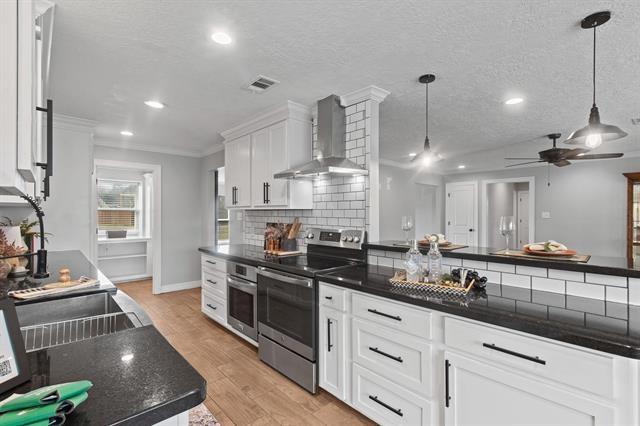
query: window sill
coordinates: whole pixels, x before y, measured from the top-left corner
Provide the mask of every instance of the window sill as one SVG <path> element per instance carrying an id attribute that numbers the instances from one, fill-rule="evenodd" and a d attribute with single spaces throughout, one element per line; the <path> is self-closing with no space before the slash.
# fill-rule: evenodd
<path id="1" fill-rule="evenodd" d="M 105 237 L 98 237 L 98 244 L 112 244 L 125 243 L 144 242 L 151 241 L 151 237 L 139 237 L 135 237 L 117 238 L 113 238 L 109 239 Z"/>

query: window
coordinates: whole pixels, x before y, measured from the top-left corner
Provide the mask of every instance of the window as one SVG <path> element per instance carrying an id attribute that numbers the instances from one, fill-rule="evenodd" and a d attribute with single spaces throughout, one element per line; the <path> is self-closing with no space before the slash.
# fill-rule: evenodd
<path id="1" fill-rule="evenodd" d="M 128 235 L 135 235 L 140 234 L 142 227 L 142 182 L 104 179 L 97 179 L 98 232 L 101 233 L 108 230 L 127 230 Z"/>
<path id="2" fill-rule="evenodd" d="M 226 207 L 224 185 L 225 181 L 224 174 L 224 166 L 215 172 L 215 201 L 216 199 L 215 208 L 215 221 L 216 225 L 215 234 L 215 240 L 217 244 L 229 244 L 229 212 Z"/>

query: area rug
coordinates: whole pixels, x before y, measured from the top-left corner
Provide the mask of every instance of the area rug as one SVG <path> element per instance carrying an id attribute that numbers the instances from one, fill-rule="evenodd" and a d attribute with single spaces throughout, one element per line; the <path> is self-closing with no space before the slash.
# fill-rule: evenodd
<path id="1" fill-rule="evenodd" d="M 220 424 L 209 410 L 204 404 L 201 404 L 189 410 L 189 426 L 220 426 Z"/>

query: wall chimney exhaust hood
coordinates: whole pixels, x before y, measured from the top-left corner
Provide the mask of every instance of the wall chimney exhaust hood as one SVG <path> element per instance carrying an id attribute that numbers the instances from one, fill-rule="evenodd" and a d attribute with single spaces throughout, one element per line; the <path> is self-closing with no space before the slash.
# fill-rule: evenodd
<path id="1" fill-rule="evenodd" d="M 368 170 L 346 158 L 345 127 L 345 114 L 344 109 L 340 104 L 340 96 L 332 95 L 319 101 L 317 106 L 318 116 L 317 142 L 320 153 L 317 159 L 296 167 L 274 174 L 274 178 L 281 179 L 309 179 L 324 175 L 342 175 L 346 174 L 355 175 L 368 175 Z"/>

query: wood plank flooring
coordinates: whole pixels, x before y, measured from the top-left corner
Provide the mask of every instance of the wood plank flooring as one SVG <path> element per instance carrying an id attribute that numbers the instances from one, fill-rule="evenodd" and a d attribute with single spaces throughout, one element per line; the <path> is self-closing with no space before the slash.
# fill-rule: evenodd
<path id="1" fill-rule="evenodd" d="M 310 394 L 265 364 L 259 361 L 256 348 L 250 345 L 201 313 L 200 306 L 200 288 L 153 296 L 151 292 L 151 280 L 143 281 L 119 284 L 118 288 L 134 299 L 149 315 L 157 328 L 165 337 L 199 372 L 207 381 L 207 397 L 205 404 L 223 426 L 246 425 L 369 425 L 375 424 L 322 389 L 316 396 Z"/>

